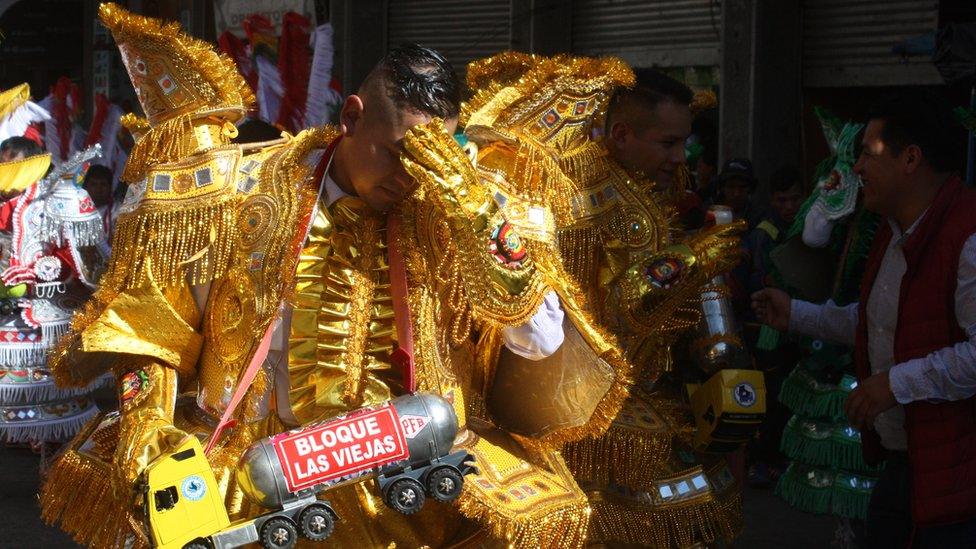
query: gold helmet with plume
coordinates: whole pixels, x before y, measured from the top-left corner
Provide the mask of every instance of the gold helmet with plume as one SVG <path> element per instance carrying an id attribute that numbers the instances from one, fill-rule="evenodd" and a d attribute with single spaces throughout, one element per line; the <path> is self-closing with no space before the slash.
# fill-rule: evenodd
<path id="1" fill-rule="evenodd" d="M 471 63 L 468 68 L 467 81 L 476 94 L 463 108 L 462 119 L 471 133 L 477 134 L 480 128 L 489 128 L 495 132 L 529 139 L 562 155 L 570 154 L 592 140 L 591 131 L 594 123 L 602 114 L 615 89 L 634 85 L 634 72 L 619 58 L 592 58 L 563 55 L 544 57 L 512 52 L 508 52 Z"/>
<path id="2" fill-rule="evenodd" d="M 125 168 L 123 179 L 130 181 L 141 179 L 148 168 L 156 164 L 169 162 L 222 144 L 237 133 L 233 123 L 241 119 L 255 99 L 231 59 L 218 53 L 211 44 L 189 36 L 180 31 L 179 25 L 133 14 L 113 3 L 105 3 L 99 7 L 99 18 L 111 30 L 150 127 L 135 146 Z"/>

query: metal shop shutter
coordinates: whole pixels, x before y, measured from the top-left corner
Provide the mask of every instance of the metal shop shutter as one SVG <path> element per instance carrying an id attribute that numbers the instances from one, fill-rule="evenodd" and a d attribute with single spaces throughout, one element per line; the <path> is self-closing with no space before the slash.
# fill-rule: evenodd
<path id="1" fill-rule="evenodd" d="M 721 5 L 713 0 L 574 0 L 573 5 L 572 30 L 572 45 L 574 53 L 589 55 L 617 55 L 634 66 L 687 67 L 696 66 L 719 66 L 720 60 Z"/>
<path id="2" fill-rule="evenodd" d="M 938 0 L 803 0 L 803 84 L 808 87 L 880 86 L 938 84 L 942 81 L 928 56 L 911 57 L 905 60 L 892 52 L 892 46 L 904 39 L 934 31 L 938 21 Z"/>
<path id="3" fill-rule="evenodd" d="M 388 0 L 387 46 L 392 47 L 404 43 L 417 43 L 438 50 L 452 63 L 459 74 L 463 74 L 467 62 L 511 49 L 511 0 Z"/>

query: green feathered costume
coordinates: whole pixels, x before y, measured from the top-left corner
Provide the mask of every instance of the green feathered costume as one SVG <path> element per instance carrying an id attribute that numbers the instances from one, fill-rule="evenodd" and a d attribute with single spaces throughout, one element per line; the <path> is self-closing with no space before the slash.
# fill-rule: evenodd
<path id="1" fill-rule="evenodd" d="M 792 462 L 776 486 L 776 493 L 792 505 L 807 512 L 828 513 L 854 519 L 864 519 L 878 470 L 863 463 L 860 445 L 860 433 L 846 422 L 843 401 L 856 384 L 853 374 L 852 349 L 824 341 L 800 338 L 804 356 L 783 383 L 778 399 L 794 413 L 782 435 L 781 450 Z M 828 297 L 840 306 L 857 301 L 864 263 L 879 221 L 879 217 L 858 207 L 860 180 L 853 172 L 854 147 L 863 125 L 843 122 L 818 107 L 816 111 L 833 154 L 818 165 L 815 177 L 816 187 L 801 209 L 780 248 L 794 247 L 794 254 L 778 249 L 773 252 L 774 280 L 794 297 L 813 299 Z M 812 215 L 820 216 L 830 222 L 830 237 L 825 247 L 816 254 L 805 256 L 831 266 L 833 282 L 827 291 L 809 288 L 810 279 L 791 274 L 810 270 L 808 265 L 788 265 L 784 259 L 791 258 L 794 263 L 811 250 L 802 240 L 806 218 Z M 764 325 L 758 345 L 761 349 L 774 349 L 782 335 Z"/>

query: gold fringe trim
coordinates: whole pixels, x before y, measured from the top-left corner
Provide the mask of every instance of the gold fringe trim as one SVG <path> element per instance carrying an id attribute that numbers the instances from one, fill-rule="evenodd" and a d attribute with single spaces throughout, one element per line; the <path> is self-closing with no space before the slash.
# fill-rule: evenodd
<path id="1" fill-rule="evenodd" d="M 600 492 L 592 492 L 589 497 L 593 509 L 588 538 L 589 543 L 620 543 L 662 548 L 687 547 L 695 543 L 711 544 L 720 539 L 730 543 L 741 530 L 741 494 L 735 488 L 723 499 L 712 499 L 702 502 L 693 502 L 680 506 L 654 506 L 624 499 L 614 495 Z"/>
<path id="2" fill-rule="evenodd" d="M 473 92 L 494 84 L 500 84 L 507 85 L 515 82 L 529 69 L 542 58 L 532 54 L 514 51 L 509 51 L 497 54 L 490 57 L 470 62 L 467 66 L 466 77 L 466 83 Z"/>
<path id="3" fill-rule="evenodd" d="M 600 401 L 587 423 L 580 426 L 557 431 L 545 437 L 540 441 L 555 448 L 561 447 L 567 443 L 590 437 L 600 436 L 607 431 L 629 394 L 629 389 L 633 382 L 631 375 L 632 366 L 620 354 L 615 348 L 600 357 L 612 367 L 616 374 L 615 378 L 610 388 Z"/>
<path id="4" fill-rule="evenodd" d="M 147 547 L 140 536 L 135 535 L 131 526 L 134 519 L 127 510 L 130 503 L 117 498 L 109 480 L 113 476 L 109 465 L 81 455 L 69 448 L 50 468 L 40 493 L 41 517 L 44 522 L 52 526 L 57 524 L 78 543 L 96 549 L 111 549 L 124 547 L 127 539 L 135 539 L 133 547 L 137 549 Z M 100 414 L 94 421 L 102 419 Z"/>
<path id="5" fill-rule="evenodd" d="M 267 247 L 263 275 L 266 281 L 265 310 L 270 323 L 270 315 L 282 299 L 294 307 L 296 286 L 294 282 L 299 259 L 298 254 L 306 236 L 296 230 L 313 210 L 320 182 L 310 180 L 316 166 L 307 166 L 305 160 L 314 149 L 324 149 L 342 134 L 336 126 L 321 126 L 304 130 L 294 136 L 283 151 L 269 159 L 262 170 L 262 178 L 267 173 L 273 173 L 271 183 L 278 197 L 279 219 L 294 219 L 293 224 L 278 223 L 273 229 L 270 242 L 283 242 L 283 246 Z M 262 323 L 261 331 L 256 333 L 258 338 L 266 327 L 266 323 Z M 276 276 L 282 277 L 275 281 Z"/>
<path id="6" fill-rule="evenodd" d="M 584 547 L 591 510 L 589 505 L 584 498 L 577 502 L 553 512 L 546 509 L 532 513 L 521 514 L 516 518 L 500 516 L 496 508 L 471 496 L 466 490 L 458 501 L 459 510 L 463 515 L 484 525 L 495 537 L 505 540 L 509 547 L 522 548 L 545 548 L 578 549 Z"/>
<path id="7" fill-rule="evenodd" d="M 601 437 L 588 438 L 569 444 L 563 448 L 563 455 L 575 478 L 582 482 L 589 482 L 605 485 L 613 483 L 621 484 L 637 490 L 648 491 L 656 488 L 662 469 L 669 461 L 674 435 L 669 428 L 659 432 L 638 431 L 613 425 Z"/>
<path id="8" fill-rule="evenodd" d="M 496 97 L 501 91 L 515 83 L 541 59 L 537 56 L 520 52 L 508 51 L 483 59 L 473 61 L 467 65 L 466 80 L 467 85 L 473 94 L 472 98 L 462 103 L 459 123 L 463 127 L 468 125 L 472 115 L 481 111 L 485 111 L 488 104 L 499 101 Z M 516 98 L 512 98 L 503 102 L 508 104 Z"/>
<path id="9" fill-rule="evenodd" d="M 28 83 L 21 83 L 9 89 L 0 92 L 0 119 L 5 118 L 26 103 L 30 98 L 30 89 Z"/>
<path id="10" fill-rule="evenodd" d="M 358 270 L 350 269 L 349 275 L 353 282 L 348 300 L 349 308 L 347 313 L 349 334 L 345 340 L 346 346 L 342 362 L 346 368 L 344 386 L 341 398 L 351 409 L 362 406 L 364 401 L 364 393 L 369 380 L 370 371 L 368 365 L 367 345 L 372 325 L 372 310 L 376 285 L 369 276 Z M 363 258 L 374 258 L 378 250 L 375 240 L 371 242 L 363 242 Z M 377 234 L 373 226 L 362 231 L 370 235 Z"/>
<path id="11" fill-rule="evenodd" d="M 161 164 L 171 163 L 189 156 L 197 152 L 194 139 L 192 118 L 190 114 L 184 114 L 150 127 L 135 143 L 126 162 L 121 179 L 132 184 L 145 178 L 149 170 Z"/>
<path id="12" fill-rule="evenodd" d="M 575 187 L 572 179 L 567 177 L 549 150 L 544 149 L 538 145 L 523 141 L 519 143 L 515 156 L 511 180 L 517 182 L 519 198 L 546 205 L 553 213 L 557 226 L 563 226 L 571 223 L 573 219 L 573 200 L 575 193 Z"/>
<path id="13" fill-rule="evenodd" d="M 606 177 L 611 170 L 608 164 L 613 161 L 609 158 L 609 153 L 601 142 L 591 141 L 584 145 L 557 157 L 559 166 L 563 173 L 573 182 L 576 192 L 580 192 Z"/>
<path id="14" fill-rule="evenodd" d="M 519 105 L 538 99 L 538 95 L 554 88 L 568 89 L 578 93 L 587 93 L 601 89 L 609 94 L 619 86 L 630 87 L 635 84 L 635 75 L 628 65 L 620 59 L 613 57 L 595 58 L 565 55 L 546 57 L 505 52 L 470 64 L 468 82 L 475 93 L 472 99 L 462 105 L 461 120 L 467 122 L 472 116 L 482 120 L 494 120 L 489 125 L 497 129 L 510 128 L 525 121 L 519 120 Z M 494 113 L 478 113 L 492 102 L 492 98 L 507 87 L 514 88 L 521 97 L 502 109 L 498 104 L 490 106 Z"/>
<path id="15" fill-rule="evenodd" d="M 121 290 L 148 286 L 151 279 L 161 288 L 183 284 L 200 285 L 225 275 L 230 265 L 234 245 L 237 239 L 236 212 L 237 201 L 233 195 L 226 195 L 207 205 L 189 208 L 182 204 L 180 209 L 142 210 L 129 215 L 120 216 L 113 240 L 113 254 L 102 284 Z M 208 251 L 190 264 L 185 263 L 205 249 Z"/>
<path id="16" fill-rule="evenodd" d="M 0 162 L 0 193 L 20 193 L 44 177 L 51 165 L 51 153 L 43 153 L 12 161 Z"/>

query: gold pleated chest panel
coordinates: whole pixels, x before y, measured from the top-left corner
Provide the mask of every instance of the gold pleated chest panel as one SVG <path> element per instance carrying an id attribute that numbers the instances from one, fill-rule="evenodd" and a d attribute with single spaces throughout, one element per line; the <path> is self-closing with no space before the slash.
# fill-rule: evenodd
<path id="1" fill-rule="evenodd" d="M 323 419 L 364 405 L 382 402 L 404 391 L 400 371 L 390 365 L 389 356 L 393 347 L 394 321 L 390 293 L 386 243 L 385 216 L 375 213 L 359 199 L 344 196 L 326 209 L 321 201 L 299 261 L 289 343 L 290 404 L 300 423 Z"/>
<path id="2" fill-rule="evenodd" d="M 317 185 L 310 178 L 320 154 L 312 154 L 313 149 L 323 149 L 336 134 L 332 128 L 318 128 L 300 134 L 282 145 L 262 149 L 243 158 L 238 168 L 237 187 L 240 197 L 236 213 L 236 240 L 231 265 L 226 275 L 212 283 L 203 326 L 205 341 L 199 365 L 198 406 L 211 413 L 219 415 L 230 400 L 240 374 L 249 362 L 270 322 L 274 319 L 283 300 L 292 297 L 299 247 L 304 239 L 304 230 L 317 194 Z M 245 419 L 253 415 L 254 409 L 244 409 Z M 260 388 L 263 379 L 255 383 Z"/>

